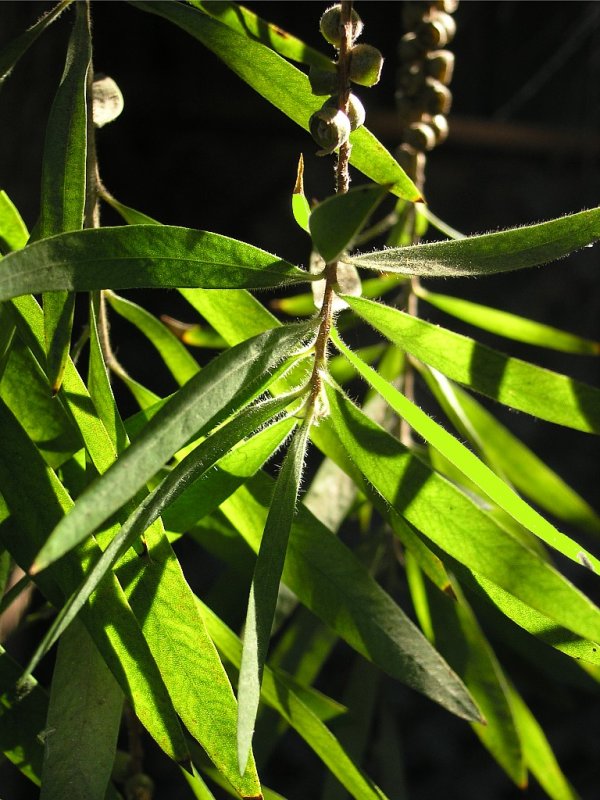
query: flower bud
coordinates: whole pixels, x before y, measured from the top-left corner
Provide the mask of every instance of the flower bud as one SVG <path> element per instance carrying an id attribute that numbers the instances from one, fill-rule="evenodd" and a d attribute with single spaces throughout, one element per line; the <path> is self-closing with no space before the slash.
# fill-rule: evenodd
<path id="1" fill-rule="evenodd" d="M 329 154 L 342 145 L 347 141 L 351 131 L 350 120 L 346 114 L 333 106 L 325 105 L 313 114 L 309 121 L 309 129 L 312 136 L 316 143 L 320 145 L 322 149 L 316 155 L 324 155 Z"/>
<path id="2" fill-rule="evenodd" d="M 439 114 L 447 115 L 450 109 L 452 101 L 452 94 L 448 88 L 438 81 L 432 78 L 427 78 L 422 92 L 421 97 L 425 111 L 432 116 Z"/>
<path id="3" fill-rule="evenodd" d="M 454 65 L 454 54 L 446 50 L 439 50 L 428 53 L 425 63 L 425 69 L 428 75 L 446 85 L 451 82 Z"/>
<path id="4" fill-rule="evenodd" d="M 438 145 L 442 143 L 447 139 L 449 130 L 447 119 L 443 114 L 437 114 L 430 119 L 429 124 L 434 132 L 436 139 L 436 144 Z"/>
<path id="5" fill-rule="evenodd" d="M 313 66 L 311 66 L 309 72 L 309 81 L 311 86 L 311 90 L 314 95 L 320 96 L 333 94 L 338 88 L 338 75 L 336 70 L 327 70 Z"/>
<path id="6" fill-rule="evenodd" d="M 325 11 L 320 20 L 320 31 L 325 39 L 336 48 L 340 47 L 343 34 L 341 4 L 336 4 Z M 351 42 L 354 42 L 360 35 L 363 29 L 363 23 L 356 11 L 352 10 L 351 19 Z"/>
<path id="7" fill-rule="evenodd" d="M 398 47 L 398 55 L 400 63 L 405 63 L 415 61 L 421 58 L 425 52 L 425 48 L 421 42 L 417 37 L 415 33 L 409 33 L 401 37 Z"/>
<path id="8" fill-rule="evenodd" d="M 380 51 L 376 48 L 366 44 L 359 44 L 352 48 L 350 52 L 350 59 L 349 76 L 350 80 L 357 84 L 369 87 L 377 84 L 380 78 L 383 62 L 383 57 Z"/>
<path id="9" fill-rule="evenodd" d="M 408 145 L 415 150 L 419 152 L 423 152 L 431 150 L 435 147 L 436 141 L 435 133 L 432 127 L 428 124 L 422 122 L 412 123 L 404 135 L 404 143 Z"/>

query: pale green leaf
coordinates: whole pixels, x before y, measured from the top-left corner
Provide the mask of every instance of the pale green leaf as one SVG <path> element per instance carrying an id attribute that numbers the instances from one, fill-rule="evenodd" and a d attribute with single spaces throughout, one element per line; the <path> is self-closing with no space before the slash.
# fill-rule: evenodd
<path id="1" fill-rule="evenodd" d="M 439 327 L 396 309 L 361 298 L 343 296 L 352 309 L 387 338 L 416 358 L 441 372 L 448 377 L 504 404 L 545 420 L 587 432 L 600 433 L 600 390 L 555 372 L 503 354 L 472 339 Z"/>
<path id="2" fill-rule="evenodd" d="M 4 190 L 0 190 L 0 252 L 4 252 L 22 249 L 26 245 L 29 235 L 27 228 L 18 211 Z"/>
<path id="3" fill-rule="evenodd" d="M 432 471 L 393 437 L 368 418 L 342 394 L 327 385 L 327 393 L 334 427 L 355 464 L 384 498 L 431 542 L 461 563 L 491 580 L 533 608 L 582 637 L 597 641 L 600 637 L 600 610 L 584 595 L 554 568 L 509 533 L 497 527 L 493 520 L 458 489 Z"/>
<path id="4" fill-rule="evenodd" d="M 503 475 L 525 496 L 556 517 L 596 534 L 600 533 L 600 516 L 546 464 L 469 394 L 435 370 L 425 368 L 422 372 L 428 384 L 459 433 L 469 439 L 496 471 Z"/>
<path id="5" fill-rule="evenodd" d="M 327 263 L 334 261 L 347 249 L 351 246 L 353 240 L 363 227 L 373 212 L 385 197 L 390 187 L 370 184 L 367 184 L 350 189 L 347 193 L 333 195 L 317 205 L 310 214 L 309 225 L 311 237 L 316 249 Z"/>
<path id="6" fill-rule="evenodd" d="M 0 301 L 33 292 L 80 291 L 103 289 L 202 287 L 207 288 L 264 288 L 312 281 L 311 275 L 258 248 L 221 235 L 171 226 L 132 225 L 91 229 L 63 234 L 36 242 L 20 251 L 5 256 L 0 273 Z"/>
<path id="7" fill-rule="evenodd" d="M 600 343 L 567 332 L 548 325 L 530 320 L 513 314 L 456 297 L 430 292 L 421 286 L 415 288 L 418 297 L 448 314 L 477 327 L 503 337 L 555 350 L 577 354 L 600 355 Z"/>
<path id="8" fill-rule="evenodd" d="M 173 3 L 130 1 L 133 6 L 165 18 L 177 25 L 200 41 L 220 58 L 243 80 L 262 96 L 307 131 L 310 115 L 322 105 L 322 99 L 312 94 L 308 78 L 265 45 L 241 35 L 228 27 L 192 8 Z M 375 182 L 392 184 L 390 192 L 413 201 L 420 200 L 420 193 L 391 155 L 375 137 L 363 126 L 351 134 L 352 154 L 349 162 Z"/>
<path id="9" fill-rule="evenodd" d="M 59 523 L 36 560 L 33 570 L 39 571 L 90 534 L 113 513 L 134 496 L 175 453 L 192 439 L 214 427 L 261 392 L 269 381 L 269 372 L 286 358 L 299 349 L 310 336 L 315 325 L 300 324 L 268 331 L 218 356 L 174 395 L 169 400 L 151 420 L 132 445 L 125 450 L 111 468 L 87 489 L 78 500 L 73 511 Z"/>
<path id="10" fill-rule="evenodd" d="M 259 702 L 261 681 L 274 619 L 278 592 L 299 490 L 310 429 L 310 423 L 307 419 L 295 434 L 282 465 L 275 485 L 271 506 L 265 525 L 251 586 L 244 632 L 243 649 L 238 690 L 238 756 L 240 771 L 244 771 L 250 749 Z"/>
<path id="11" fill-rule="evenodd" d="M 389 404 L 413 429 L 471 480 L 479 490 L 526 528 L 536 534 L 539 538 L 579 564 L 586 558 L 596 573 L 600 575 L 600 561 L 575 541 L 559 531 L 532 508 L 506 483 L 457 439 L 449 433 L 346 347 L 334 330 L 333 340 L 336 345 L 366 381 L 382 395 Z"/>
<path id="12" fill-rule="evenodd" d="M 600 238 L 600 208 L 595 208 L 539 224 L 455 240 L 423 244 L 407 247 L 393 248 L 354 256 L 349 260 L 357 266 L 378 270 L 425 277 L 453 277 L 495 274 L 544 264 L 567 255 L 573 251 L 593 243 Z"/>
<path id="13" fill-rule="evenodd" d="M 51 686 L 45 740 L 45 753 L 40 800 L 55 800 L 60 797 L 68 797 L 74 800 L 104 800 L 111 776 L 123 706 L 123 694 L 83 625 L 78 620 L 64 635 L 59 645 Z"/>

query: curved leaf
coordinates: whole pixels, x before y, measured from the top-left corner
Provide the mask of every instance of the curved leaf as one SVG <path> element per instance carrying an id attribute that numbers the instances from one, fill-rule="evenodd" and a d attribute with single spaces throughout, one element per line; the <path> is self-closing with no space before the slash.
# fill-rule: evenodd
<path id="1" fill-rule="evenodd" d="M 5 257 L 0 272 L 0 301 L 35 292 L 50 292 L 62 290 L 85 291 L 99 289 L 203 287 L 208 288 L 264 288 L 312 281 L 310 274 L 253 246 L 213 233 L 169 226 L 148 225 L 111 227 L 91 229 L 63 234 L 39 241 Z"/>
<path id="2" fill-rule="evenodd" d="M 301 504 L 294 520 L 282 580 L 301 601 L 354 648 L 388 674 L 425 695 L 458 716 L 471 720 L 481 719 L 480 714 L 461 682 L 394 601 L 376 582 L 348 548 L 324 526 Z M 271 498 L 273 481 L 260 472 L 225 502 L 220 508 L 254 551 L 258 552 Z"/>
<path id="3" fill-rule="evenodd" d="M 600 609 L 548 563 L 508 532 L 497 527 L 493 520 L 458 489 L 432 471 L 407 450 L 400 442 L 367 417 L 342 394 L 327 385 L 326 390 L 330 405 L 332 423 L 349 455 L 367 479 L 385 499 L 429 540 L 462 564 L 496 583 L 526 604 L 577 634 L 595 641 L 600 639 Z"/>
<path id="4" fill-rule="evenodd" d="M 215 426 L 262 391 L 268 382 L 270 371 L 295 352 L 310 335 L 316 325 L 304 323 L 268 331 L 227 351 L 215 359 L 166 402 L 134 441 L 111 467 L 81 495 L 72 511 L 58 524 L 31 568 L 33 572 L 40 570 L 83 540 L 140 490 L 173 455 L 190 440 Z"/>
<path id="5" fill-rule="evenodd" d="M 541 539 L 580 565 L 583 557 L 585 558 L 600 576 L 600 561 L 569 537 L 559 531 L 519 497 L 517 493 L 457 439 L 438 424 L 347 348 L 334 331 L 333 340 L 335 344 L 368 383 L 379 392 L 396 412 L 421 436 L 453 464 L 496 504 Z"/>
<path id="6" fill-rule="evenodd" d="M 219 22 L 193 9 L 179 4 L 163 2 L 144 2 L 140 0 L 128 0 L 132 5 L 145 11 L 156 14 L 174 23 L 200 41 L 220 58 L 243 80 L 262 96 L 307 131 L 310 115 L 322 105 L 322 99 L 312 94 L 308 78 L 269 48 L 256 41 L 241 35 Z M 364 126 L 351 133 L 352 154 L 349 162 L 375 182 L 392 184 L 390 191 L 394 194 L 412 201 L 421 200 L 419 191 L 387 150 Z"/>
<path id="7" fill-rule="evenodd" d="M 448 314 L 477 327 L 503 337 L 550 349 L 577 354 L 600 355 L 600 342 L 593 341 L 562 330 L 493 308 L 456 297 L 430 292 L 419 285 L 415 290 L 418 297 Z"/>
<path id="8" fill-rule="evenodd" d="M 346 193 L 333 195 L 317 205 L 310 214 L 309 223 L 310 232 L 314 246 L 327 263 L 334 261 L 351 245 L 352 241 L 366 223 L 370 216 L 385 197 L 390 187 L 370 184 L 366 184 L 351 189 Z"/>
<path id="9" fill-rule="evenodd" d="M 600 433 L 600 390 L 555 372 L 503 354 L 472 339 L 439 327 L 393 308 L 360 298 L 344 295 L 344 299 L 352 309 L 387 338 L 418 359 L 452 379 L 509 406 L 545 420 L 586 432 Z"/>
<path id="10" fill-rule="evenodd" d="M 356 255 L 350 258 L 352 264 L 371 269 L 427 277 L 453 277 L 495 274 L 544 264 L 567 255 L 600 239 L 600 207 L 539 224 L 488 234 L 447 241 L 397 248 Z"/>
<path id="11" fill-rule="evenodd" d="M 12 202 L 4 190 L 0 190 L 0 252 L 16 250 L 20 249 L 26 245 L 29 235 L 27 228 L 17 209 Z"/>
<path id="12" fill-rule="evenodd" d="M 303 425 L 297 430 L 287 452 L 276 481 L 270 508 L 262 537 L 251 585 L 244 631 L 243 648 L 238 689 L 238 756 L 240 771 L 244 771 L 250 750 L 259 703 L 261 682 L 274 620 L 277 597 L 299 490 L 310 429 L 310 422 L 306 419 Z"/>

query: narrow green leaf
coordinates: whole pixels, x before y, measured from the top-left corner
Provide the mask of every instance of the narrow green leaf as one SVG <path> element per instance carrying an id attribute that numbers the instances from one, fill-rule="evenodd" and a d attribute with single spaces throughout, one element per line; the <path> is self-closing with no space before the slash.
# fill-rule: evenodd
<path id="1" fill-rule="evenodd" d="M 26 31 L 3 48 L 0 54 L 0 86 L 10 73 L 20 58 L 26 53 L 29 48 L 36 40 L 61 13 L 70 5 L 73 0 L 62 0 L 56 6 L 48 11 L 32 26 Z"/>
<path id="2" fill-rule="evenodd" d="M 311 212 L 309 204 L 304 192 L 303 176 L 304 170 L 304 165 L 303 154 L 300 155 L 297 172 L 297 176 L 292 195 L 292 212 L 295 219 L 300 228 L 310 234 L 309 221 Z"/>
<path id="3" fill-rule="evenodd" d="M 470 440 L 497 472 L 504 475 L 522 494 L 556 517 L 592 533 L 600 534 L 600 518 L 587 502 L 582 498 L 539 458 L 467 392 L 451 382 L 435 370 L 425 369 L 422 373 L 430 387 L 459 433 Z"/>
<path id="4" fill-rule="evenodd" d="M 366 184 L 351 189 L 343 194 L 333 195 L 317 205 L 312 211 L 309 221 L 310 233 L 315 247 L 327 263 L 334 261 L 347 249 L 351 246 L 353 240 L 366 223 L 370 216 L 385 197 L 390 187 L 371 184 Z"/>
<path id="5" fill-rule="evenodd" d="M 108 290 L 105 295 L 110 306 L 121 316 L 137 327 L 149 340 L 156 349 L 167 367 L 180 386 L 185 383 L 199 371 L 199 366 L 195 359 L 168 328 L 145 309 L 129 300 L 121 297 Z"/>
<path id="6" fill-rule="evenodd" d="M 512 711 L 522 744 L 526 763 L 529 769 L 552 800 L 579 800 L 579 796 L 566 779 L 559 765 L 543 730 L 531 712 L 515 689 L 512 686 L 509 695 Z"/>
<path id="7" fill-rule="evenodd" d="M 40 800 L 54 800 L 60 797 L 68 797 L 74 800 L 104 800 L 112 770 L 123 705 L 123 694 L 83 625 L 77 621 L 65 634 L 61 640 L 53 673 L 45 739 L 45 753 Z"/>
<path id="8" fill-rule="evenodd" d="M 354 256 L 349 260 L 357 266 L 378 270 L 427 277 L 453 277 L 495 274 L 544 264 L 563 257 L 578 249 L 594 243 L 600 238 L 600 208 L 595 208 L 534 225 L 488 234 L 447 241 L 384 250 Z"/>
<path id="9" fill-rule="evenodd" d="M 75 7 L 75 21 L 69 41 L 64 72 L 49 114 L 45 139 L 42 174 L 40 216 L 36 237 L 40 239 L 83 228 L 86 199 L 87 130 L 87 93 L 88 73 L 91 66 L 91 41 L 89 9 L 85 3 L 77 3 Z M 64 292 L 43 295 L 48 380 L 55 395 L 60 387 L 69 352 L 73 322 L 75 301 L 74 295 Z"/>
<path id="10" fill-rule="evenodd" d="M 0 190 L 0 253 L 22 249 L 26 245 L 29 235 L 27 228 L 18 211 L 4 190 Z"/>
<path id="11" fill-rule="evenodd" d="M 185 759 L 187 751 L 180 726 L 165 686 L 146 641 L 116 579 L 111 574 L 100 586 L 81 613 L 81 619 L 141 721 L 163 750 L 174 760 Z M 0 539 L 21 567 L 26 569 L 46 537 L 49 529 L 72 507 L 72 501 L 54 474 L 44 463 L 26 434 L 4 404 L 0 400 L 0 423 L 3 433 L 3 445 L 0 449 L 0 476 L 3 494 L 12 515 L 0 525 Z M 100 550 L 95 541 L 91 539 L 87 544 L 35 579 L 42 592 L 56 608 L 60 608 L 68 596 L 73 593 L 81 582 L 90 562 L 98 558 Z"/>
<path id="12" fill-rule="evenodd" d="M 188 0 L 191 5 L 216 19 L 238 33 L 260 42 L 286 58 L 305 64 L 312 65 L 325 69 L 332 69 L 332 63 L 329 58 L 273 23 L 268 22 L 243 6 L 235 3 L 211 0 Z"/>
<path id="13" fill-rule="evenodd" d="M 29 349 L 18 340 L 13 345 L 0 386 L 0 395 L 32 439 L 36 444 L 48 465 L 55 468 L 61 465 L 83 446 L 82 438 L 72 423 L 59 398 L 52 398 L 48 390 L 48 382 L 45 374 Z"/>
<path id="14" fill-rule="evenodd" d="M 218 334 L 206 326 L 195 323 L 185 323 L 175 319 L 167 315 L 161 315 L 161 320 L 166 326 L 170 330 L 183 342 L 190 347 L 195 347 L 219 350 L 224 349 L 227 345 L 224 339 Z"/>
<path id="15" fill-rule="evenodd" d="M 59 523 L 37 558 L 32 570 L 39 571 L 72 547 L 83 540 L 140 490 L 151 477 L 188 441 L 215 426 L 262 391 L 268 382 L 270 371 L 300 347 L 315 328 L 313 323 L 288 326 L 265 332 L 217 357 L 173 396 L 151 420 L 133 444 L 125 450 L 111 468 L 87 489 L 78 500 L 73 511 Z"/>
<path id="16" fill-rule="evenodd" d="M 40 785 L 43 759 L 43 747 L 38 737 L 45 727 L 48 703 L 48 698 L 42 686 L 31 676 L 24 680 L 18 692 L 13 689 L 23 674 L 23 668 L 0 646 L 0 751 L 29 779 L 38 786 Z"/>
<path id="17" fill-rule="evenodd" d="M 393 409 L 420 435 L 470 479 L 484 494 L 521 524 L 549 545 L 579 564 L 586 558 L 596 573 L 600 575 L 600 561 L 572 539 L 559 531 L 519 497 L 517 493 L 457 439 L 438 424 L 353 353 L 341 340 L 334 330 L 332 339 L 336 345 L 366 381 L 381 394 Z"/>
<path id="18" fill-rule="evenodd" d="M 347 547 L 315 518 L 307 509 L 300 505 L 292 527 L 282 580 L 301 601 L 355 649 L 391 676 L 421 692 L 462 718 L 480 719 L 479 713 L 461 682 L 397 605 L 375 581 Z M 221 505 L 221 509 L 254 551 L 258 551 L 272 495 L 272 482 L 266 475 L 258 474 Z"/>
<path id="19" fill-rule="evenodd" d="M 101 289 L 202 287 L 207 288 L 264 288 L 312 281 L 310 274 L 253 246 L 216 234 L 169 226 L 130 225 L 124 227 L 89 229 L 63 234 L 39 241 L 15 253 L 5 256 L 0 274 L 0 301 L 33 292 L 82 291 Z"/>
<path id="20" fill-rule="evenodd" d="M 352 309 L 387 338 L 421 361 L 438 370 L 448 377 L 504 404 L 545 420 L 586 432 L 600 433 L 600 390 L 566 376 L 512 357 L 507 356 L 474 340 L 434 325 L 390 307 L 360 298 L 345 295 L 344 299 Z"/>
<path id="21" fill-rule="evenodd" d="M 416 290 L 418 297 L 448 314 L 477 327 L 503 337 L 551 349 L 575 354 L 600 355 L 600 343 L 513 314 L 456 297 L 430 292 L 419 285 Z"/>
<path id="22" fill-rule="evenodd" d="M 243 80 L 262 96 L 307 131 L 310 115 L 322 105 L 322 99 L 312 94 L 308 78 L 302 73 L 266 46 L 234 31 L 223 24 L 193 9 L 181 5 L 163 2 L 142 2 L 138 0 L 130 0 L 131 4 L 140 9 L 157 15 L 169 20 L 200 41 L 220 58 Z M 412 201 L 420 200 L 420 192 L 387 150 L 364 126 L 351 133 L 352 152 L 350 163 L 375 182 L 381 184 L 392 183 L 391 192 Z"/>
<path id="23" fill-rule="evenodd" d="M 509 533 L 497 527 L 493 520 L 458 489 L 429 469 L 393 437 L 368 418 L 342 394 L 326 385 L 333 425 L 353 461 L 382 496 L 429 540 L 462 564 L 486 577 L 533 608 L 582 637 L 597 641 L 600 637 L 600 610 L 554 568 Z"/>
<path id="24" fill-rule="evenodd" d="M 275 485 L 271 507 L 266 521 L 252 581 L 244 632 L 244 640 L 238 691 L 238 758 L 241 773 L 245 768 L 250 749 L 259 702 L 261 681 L 274 619 L 277 597 L 299 490 L 311 423 L 307 420 L 296 432 L 282 465 Z"/>
<path id="25" fill-rule="evenodd" d="M 301 736 L 356 800 L 384 800 L 385 796 L 357 767 L 336 738 L 305 703 L 295 687 L 291 686 L 278 671 L 271 670 L 266 663 L 261 690 L 262 699 L 278 712 Z M 239 668 L 242 660 L 242 644 L 235 635 L 209 607 L 199 601 L 206 623 L 213 639 L 223 654 L 235 667 Z"/>
<path id="26" fill-rule="evenodd" d="M 433 629 L 435 646 L 462 678 L 481 708 L 487 724 L 476 723 L 471 726 L 479 739 L 517 786 L 524 788 L 528 780 L 520 739 L 513 715 L 507 680 L 489 643 L 483 634 L 472 611 L 462 594 L 458 582 L 452 581 L 455 600 L 429 586 L 427 594 Z"/>

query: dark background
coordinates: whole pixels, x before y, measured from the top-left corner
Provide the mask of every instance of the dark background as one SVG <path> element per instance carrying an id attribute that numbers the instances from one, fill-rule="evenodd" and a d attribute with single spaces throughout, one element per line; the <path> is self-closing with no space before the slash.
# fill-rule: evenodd
<path id="1" fill-rule="evenodd" d="M 255 94 L 199 43 L 164 21 L 119 2 L 93 2 L 95 69 L 114 77 L 126 97 L 121 118 L 97 133 L 102 180 L 118 199 L 166 223 L 202 228 L 245 240 L 299 264 L 308 261 L 307 239 L 292 221 L 289 204 L 299 152 L 304 153 L 306 192 L 319 199 L 332 192 L 331 160 L 318 158 L 311 138 Z M 470 234 L 538 221 L 598 205 L 600 184 L 600 4 L 596 2 L 462 2 L 457 12 L 456 60 L 449 141 L 429 156 L 425 191 L 433 212 L 457 229 Z M 399 686 L 397 701 L 410 797 L 423 800 L 443 792 L 447 798 L 506 800 L 520 795 L 478 745 L 468 728 Z M 36 219 L 45 120 L 62 70 L 70 22 L 68 13 L 35 44 L 0 91 L 0 182 L 31 227 Z M 479 280 L 430 281 L 429 287 L 469 298 L 600 340 L 600 294 L 597 289 L 598 250 L 595 246 L 548 267 Z M 567 774 L 585 799 L 598 797 L 600 737 L 597 700 L 536 679 L 517 661 L 514 666 L 528 701 L 547 729 Z M 498 416 L 598 508 L 598 447 L 594 438 L 497 407 Z M 380 85 L 358 92 L 367 109 L 367 125 L 391 151 L 400 140 L 394 116 L 396 45 L 402 33 L 401 2 L 357 2 L 366 27 L 362 40 L 379 47 L 387 58 Z M 515 354 L 597 385 L 600 377 L 597 359 L 550 353 L 487 336 L 423 307 L 422 314 Z M 280 771 L 264 778 L 291 799 L 316 795 L 322 769 L 304 746 L 288 736 L 279 755 Z M 313 2 L 248 3 L 253 10 L 327 53 L 316 24 L 326 4 Z M 175 388 L 138 335 L 115 319 L 113 330 L 121 360 L 134 376 L 160 393 Z M 36 20 L 49 3 L 5 2 L 0 5 L 0 46 Z M 134 296 L 153 311 L 193 321 L 193 313 L 175 292 L 146 292 Z M 34 797 L 22 781 L 12 782 L 13 769 L 0 765 L 0 799 Z M 172 788 L 160 783 L 157 797 L 186 796 L 181 782 Z M 102 222 L 115 225 L 119 220 L 106 208 Z M 119 396 L 126 412 L 134 408 L 125 392 Z M 536 786 L 526 796 L 542 797 Z M 344 670 L 342 656 L 333 667 Z M 339 696 L 334 682 L 326 688 Z"/>

